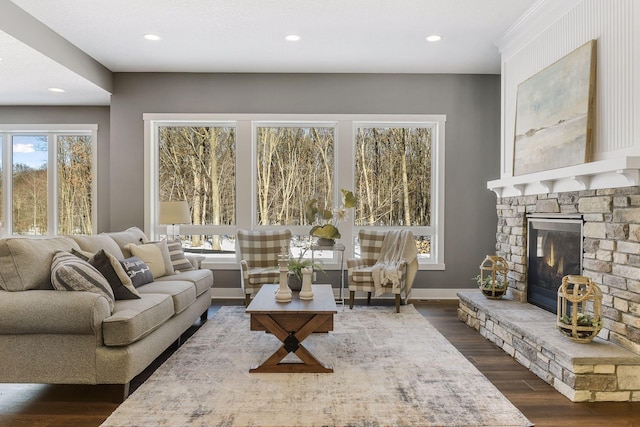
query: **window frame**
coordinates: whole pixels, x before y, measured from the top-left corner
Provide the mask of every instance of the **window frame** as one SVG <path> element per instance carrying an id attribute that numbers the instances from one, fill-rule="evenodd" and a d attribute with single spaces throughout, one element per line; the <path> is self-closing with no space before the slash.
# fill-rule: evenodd
<path id="1" fill-rule="evenodd" d="M 432 177 L 431 195 L 432 203 L 431 225 L 422 227 L 398 227 L 354 226 L 352 214 L 340 227 L 345 247 L 345 257 L 353 257 L 358 230 L 371 228 L 377 230 L 410 229 L 417 235 L 431 235 L 431 258 L 419 262 L 419 270 L 444 270 L 444 223 L 445 131 L 446 115 L 440 114 L 265 114 L 194 114 L 144 113 L 143 118 L 144 123 L 145 231 L 154 239 L 164 231 L 156 222 L 158 207 L 158 159 L 157 130 L 159 126 L 210 126 L 219 125 L 236 126 L 236 226 L 204 226 L 182 225 L 181 231 L 192 234 L 236 234 L 238 229 L 290 229 L 293 235 L 308 235 L 309 226 L 257 225 L 257 170 L 257 127 L 262 126 L 335 126 L 334 157 L 334 202 L 341 200 L 340 188 L 353 189 L 355 181 L 355 130 L 364 124 L 369 125 L 395 127 L 432 127 Z M 235 253 L 205 261 L 204 265 L 210 268 L 225 269 L 238 269 L 238 263 Z M 338 256 L 324 264 L 327 270 L 339 269 Z M 246 169 L 246 165 L 251 165 L 251 173 L 239 175 L 237 171 Z M 250 197 L 238 197 L 248 193 Z"/>
<path id="2" fill-rule="evenodd" d="M 33 237 L 48 237 L 58 235 L 58 175 L 57 171 L 58 165 L 57 158 L 58 136 L 91 136 L 91 169 L 92 177 L 91 200 L 92 208 L 91 217 L 93 234 L 97 233 L 97 193 L 98 171 L 97 162 L 98 124 L 2 124 L 0 128 L 2 147 L 2 220 L 0 226 L 0 236 L 4 237 L 21 236 L 13 234 L 13 148 L 12 137 L 16 135 L 35 136 L 46 136 L 48 157 L 47 170 L 47 233 Z"/>

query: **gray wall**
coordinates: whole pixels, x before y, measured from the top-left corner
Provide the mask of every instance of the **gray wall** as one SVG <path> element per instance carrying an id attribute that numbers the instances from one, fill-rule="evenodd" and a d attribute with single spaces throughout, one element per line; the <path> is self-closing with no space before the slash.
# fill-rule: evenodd
<path id="1" fill-rule="evenodd" d="M 497 218 L 495 210 L 495 195 L 486 189 L 486 181 L 497 178 L 500 155 L 500 77 L 495 75 L 301 74 L 229 74 L 115 73 L 111 110 L 111 124 L 110 225 L 112 230 L 120 230 L 133 225 L 143 227 L 143 199 L 143 113 L 245 113 L 446 114 L 445 237 L 445 271 L 421 271 L 416 280 L 414 288 L 459 288 L 476 286 L 470 279 L 478 273 L 478 267 L 486 254 L 494 254 Z M 236 272 L 220 272 L 216 276 L 216 286 L 231 287 L 240 286 Z"/>
<path id="2" fill-rule="evenodd" d="M 97 204 L 98 222 L 97 226 L 99 232 L 110 230 L 109 205 L 110 183 L 110 151 L 109 147 L 110 139 L 110 112 L 108 106 L 96 107 L 72 107 L 62 106 L 58 107 L 38 106 L 0 106 L 0 124 L 98 124 L 98 139 L 97 156 L 98 160 L 97 171 L 97 187 L 98 197 Z"/>

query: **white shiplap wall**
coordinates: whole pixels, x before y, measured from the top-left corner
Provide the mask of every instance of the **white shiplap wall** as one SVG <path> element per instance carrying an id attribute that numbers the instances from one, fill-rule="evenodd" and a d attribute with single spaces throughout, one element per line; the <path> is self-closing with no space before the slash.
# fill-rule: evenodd
<path id="1" fill-rule="evenodd" d="M 592 39 L 597 39 L 596 115 L 594 133 L 594 161 L 616 158 L 622 156 L 640 156 L 640 138 L 639 134 L 640 112 L 640 31 L 640 0 L 544 0 L 536 3 L 525 16 L 510 29 L 497 43 L 502 56 L 502 149 L 501 178 L 512 177 L 513 143 L 517 89 L 519 84 Z"/>

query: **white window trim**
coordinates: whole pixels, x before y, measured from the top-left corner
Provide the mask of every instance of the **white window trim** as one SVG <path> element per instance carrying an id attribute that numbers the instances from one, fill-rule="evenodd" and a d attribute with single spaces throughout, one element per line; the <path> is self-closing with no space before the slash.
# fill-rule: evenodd
<path id="1" fill-rule="evenodd" d="M 253 143 L 257 125 L 330 125 L 336 127 L 336 137 L 334 149 L 334 170 L 336 182 L 334 200 L 340 200 L 339 188 L 354 188 L 354 125 L 423 126 L 426 122 L 433 126 L 432 143 L 432 168 L 435 172 L 432 177 L 432 225 L 428 227 L 410 227 L 417 233 L 432 235 L 431 247 L 432 253 L 431 261 L 419 263 L 419 270 L 444 270 L 444 221 L 445 131 L 446 115 L 343 114 L 194 114 L 146 113 L 142 115 L 144 120 L 145 232 L 155 238 L 162 230 L 154 221 L 157 215 L 157 191 L 158 151 L 155 143 L 158 126 L 184 125 L 236 125 L 236 171 L 239 165 L 251 165 L 251 174 L 236 175 L 236 226 L 181 226 L 181 231 L 202 234 L 235 234 L 238 229 L 256 229 L 256 197 L 239 197 L 238 195 L 255 194 L 255 184 L 256 148 Z M 209 266 L 221 269 L 238 269 L 238 263 L 233 255 L 228 257 L 220 257 Z M 355 236 L 360 228 L 368 227 L 353 226 L 350 222 L 340 225 L 344 236 Z M 353 256 L 353 238 L 344 239 L 346 257 Z M 308 234 L 308 226 L 286 226 L 295 234 Z M 282 226 L 259 226 L 263 229 L 278 228 Z M 327 263 L 328 269 L 333 269 L 333 263 Z M 386 229 L 381 227 L 369 227 L 379 230 Z"/>
<path id="2" fill-rule="evenodd" d="M 47 192 L 48 206 L 55 208 L 47 210 L 48 234 L 39 237 L 46 237 L 58 234 L 57 183 L 57 163 L 56 159 L 57 147 L 57 135 L 83 135 L 90 134 L 92 143 L 92 173 L 93 177 L 92 184 L 92 234 L 97 233 L 97 202 L 98 162 L 97 153 L 98 141 L 97 136 L 98 124 L 1 124 L 0 133 L 2 137 L 2 216 L 3 220 L 0 229 L 0 235 L 5 237 L 13 235 L 12 207 L 13 195 L 12 181 L 13 177 L 13 151 L 10 136 L 18 134 L 46 134 L 48 139 L 48 188 Z"/>

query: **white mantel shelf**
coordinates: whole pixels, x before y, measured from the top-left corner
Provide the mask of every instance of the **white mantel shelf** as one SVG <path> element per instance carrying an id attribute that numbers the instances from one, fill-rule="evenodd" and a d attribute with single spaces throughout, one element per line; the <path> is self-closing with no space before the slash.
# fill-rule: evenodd
<path id="1" fill-rule="evenodd" d="M 507 177 L 487 182 L 487 188 L 495 193 L 499 198 L 561 192 L 623 187 L 640 185 L 640 156 L 625 156 L 617 158 L 598 161 L 567 167 L 517 176 Z"/>

